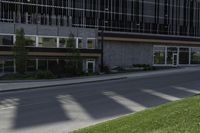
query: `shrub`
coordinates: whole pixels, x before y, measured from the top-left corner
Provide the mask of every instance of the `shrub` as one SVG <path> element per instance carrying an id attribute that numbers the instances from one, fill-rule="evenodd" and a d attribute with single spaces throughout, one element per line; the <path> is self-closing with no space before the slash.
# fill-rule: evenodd
<path id="1" fill-rule="evenodd" d="M 5 74 L 4 76 L 0 77 L 0 80 L 34 80 L 35 78 L 34 73 L 27 73 L 23 74 L 17 73 L 12 73 L 10 74 Z"/>
<path id="2" fill-rule="evenodd" d="M 143 71 L 144 70 L 147 71 L 151 70 L 155 70 L 156 68 L 152 66 L 147 66 L 149 67 L 144 67 Z"/>
<path id="3" fill-rule="evenodd" d="M 110 73 L 110 68 L 108 66 L 104 66 L 103 68 L 103 72 L 108 73 L 106 74 Z"/>
<path id="4" fill-rule="evenodd" d="M 49 71 L 38 71 L 37 73 L 36 71 L 35 78 L 38 79 L 53 79 L 57 77 L 51 72 Z"/>
<path id="5" fill-rule="evenodd" d="M 133 64 L 133 67 L 141 67 L 145 68 L 146 67 L 150 67 L 150 65 L 146 64 Z"/>

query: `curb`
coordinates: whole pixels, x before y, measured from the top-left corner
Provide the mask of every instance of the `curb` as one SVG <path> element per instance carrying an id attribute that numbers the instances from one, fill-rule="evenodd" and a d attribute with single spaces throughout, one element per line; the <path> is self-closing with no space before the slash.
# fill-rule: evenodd
<path id="1" fill-rule="evenodd" d="M 85 81 L 81 82 L 73 83 L 60 84 L 52 85 L 48 85 L 33 87 L 28 87 L 17 89 L 2 90 L 0 90 L 0 95 L 2 93 L 13 92 L 24 91 L 33 90 L 37 90 L 43 88 L 52 87 L 56 87 L 70 85 L 87 84 L 85 83 L 94 83 L 98 82 L 111 81 L 123 79 L 125 79 L 128 77 L 121 77 L 117 78 L 105 79 L 101 80 L 87 81 L 83 82 Z"/>

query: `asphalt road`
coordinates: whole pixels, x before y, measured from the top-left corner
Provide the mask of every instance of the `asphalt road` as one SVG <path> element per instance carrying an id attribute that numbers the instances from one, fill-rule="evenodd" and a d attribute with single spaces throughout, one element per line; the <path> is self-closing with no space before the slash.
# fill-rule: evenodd
<path id="1" fill-rule="evenodd" d="M 148 77 L 132 78 L 110 81 L 83 84 L 66 86 L 53 87 L 43 88 L 35 90 L 22 91 L 5 93 L 0 93 L 0 133 L 61 133 L 66 132 L 83 127 L 133 112 L 136 112 L 150 107 L 155 106 L 171 101 L 177 100 L 200 93 L 200 70 L 196 70 L 198 71 L 181 73 L 149 76 Z"/>

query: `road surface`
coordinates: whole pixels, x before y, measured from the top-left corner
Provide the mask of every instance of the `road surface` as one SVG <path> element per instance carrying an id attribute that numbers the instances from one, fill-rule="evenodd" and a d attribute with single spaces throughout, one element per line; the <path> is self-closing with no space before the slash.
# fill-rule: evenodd
<path id="1" fill-rule="evenodd" d="M 61 133 L 70 131 L 120 116 L 139 111 L 168 102 L 180 99 L 200 93 L 200 70 L 195 70 L 197 71 L 172 74 L 165 74 L 134 78 L 130 78 L 111 81 L 98 82 L 75 85 L 71 85 L 55 87 L 50 87 L 33 90 L 23 91 L 4 93 L 0 93 L 0 132 L 3 133 Z"/>

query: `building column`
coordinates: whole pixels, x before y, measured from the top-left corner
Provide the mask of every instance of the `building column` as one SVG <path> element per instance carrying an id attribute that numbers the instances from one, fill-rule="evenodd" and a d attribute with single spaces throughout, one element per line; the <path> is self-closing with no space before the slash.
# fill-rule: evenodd
<path id="1" fill-rule="evenodd" d="M 36 47 L 39 47 L 39 38 L 40 37 L 36 36 Z"/>
<path id="2" fill-rule="evenodd" d="M 78 48 L 78 44 L 79 38 L 77 36 L 76 41 L 76 48 Z"/>
<path id="3" fill-rule="evenodd" d="M 15 59 L 13 59 L 14 71 L 15 74 L 16 72 L 16 63 Z"/>
<path id="4" fill-rule="evenodd" d="M 167 65 L 167 46 L 165 46 L 165 65 Z"/>
<path id="5" fill-rule="evenodd" d="M 57 48 L 59 48 L 59 37 L 57 37 Z"/>
<path id="6" fill-rule="evenodd" d="M 2 66 L 2 72 L 4 73 L 5 72 L 4 69 L 5 60 L 4 59 Z"/>
<path id="7" fill-rule="evenodd" d="M 16 40 L 16 34 L 14 34 L 13 37 L 13 44 L 15 44 Z"/>
<path id="8" fill-rule="evenodd" d="M 36 59 L 36 70 L 38 70 L 38 59 Z"/>
<path id="9" fill-rule="evenodd" d="M 193 48 L 189 48 L 189 65 L 191 65 L 191 49 Z"/>
<path id="10" fill-rule="evenodd" d="M 180 51 L 180 47 L 177 47 L 177 64 L 179 67 L 179 57 Z"/>

